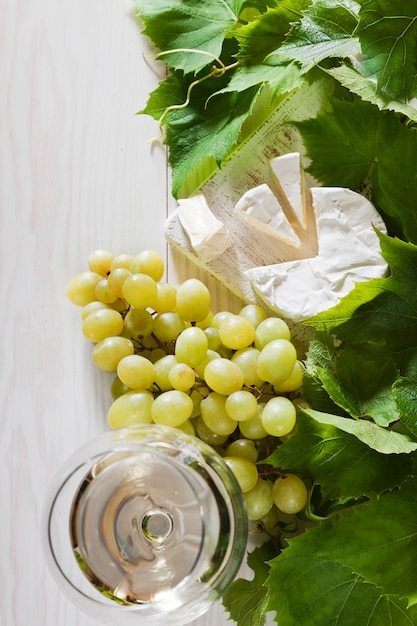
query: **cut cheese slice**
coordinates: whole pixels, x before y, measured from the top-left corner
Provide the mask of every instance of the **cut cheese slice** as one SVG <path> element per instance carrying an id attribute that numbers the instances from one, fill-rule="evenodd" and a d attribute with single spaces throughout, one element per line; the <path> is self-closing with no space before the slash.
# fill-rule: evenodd
<path id="1" fill-rule="evenodd" d="M 319 256 L 337 260 L 338 263 L 355 265 L 355 263 L 361 264 L 365 258 L 367 264 L 379 264 L 382 260 L 379 242 L 374 227 L 383 233 L 387 232 L 385 222 L 370 201 L 360 194 L 346 188 L 324 187 L 312 187 L 310 190 L 316 222 L 318 241 L 318 252 Z"/>
<path id="2" fill-rule="evenodd" d="M 285 154 L 275 158 L 270 161 L 270 165 L 274 176 L 274 184 L 278 197 L 283 205 L 287 202 L 301 226 L 306 230 L 308 221 L 308 202 L 304 172 L 301 163 L 301 157 L 299 152 L 292 152 L 294 153 Z"/>
<path id="3" fill-rule="evenodd" d="M 246 191 L 233 209 L 235 213 L 257 229 L 290 245 L 297 247 L 302 243 L 294 231 L 282 207 L 274 193 L 266 183 L 264 183 Z"/>
<path id="4" fill-rule="evenodd" d="M 385 276 L 388 267 L 381 255 L 379 240 L 373 226 L 382 232 L 386 232 L 385 224 L 373 205 L 362 195 L 345 188 L 311 188 L 311 195 L 316 219 L 319 253 L 316 257 L 250 269 L 245 272 L 254 290 L 268 305 L 272 310 L 293 321 L 300 322 L 335 305 L 354 288 L 354 283 Z"/>
<path id="5" fill-rule="evenodd" d="M 196 255 L 204 262 L 209 262 L 223 253 L 231 244 L 232 240 L 228 231 L 222 221 L 215 217 L 210 208 L 204 195 L 200 191 L 189 198 L 179 199 L 177 211 L 178 217 L 182 226 L 189 238 L 192 247 Z"/>

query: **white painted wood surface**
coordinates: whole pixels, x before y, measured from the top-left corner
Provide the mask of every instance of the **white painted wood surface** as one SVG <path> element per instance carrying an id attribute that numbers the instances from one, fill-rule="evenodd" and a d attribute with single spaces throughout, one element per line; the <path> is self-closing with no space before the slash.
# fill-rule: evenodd
<path id="1" fill-rule="evenodd" d="M 107 428 L 106 413 L 110 402 L 109 377 L 96 370 L 91 361 L 91 345 L 81 336 L 79 310 L 67 301 L 64 288 L 70 276 L 86 268 L 88 255 L 96 248 L 135 253 L 152 246 L 167 259 L 167 279 L 175 281 L 194 276 L 204 278 L 212 293 L 214 309 L 238 310 L 240 303 L 208 275 L 181 256 L 167 249 L 162 226 L 172 207 L 164 148 L 146 143 L 159 132 L 151 118 L 135 115 L 159 80 L 154 65 L 145 61 L 146 42 L 140 35 L 131 0 L 37 0 L 0 0 L 0 153 L 1 267 L 1 393 L 0 466 L 1 474 L 0 549 L 0 626 L 97 626 L 96 622 L 82 613 L 67 600 L 47 571 L 40 543 L 40 516 L 46 489 L 63 461 L 78 447 Z M 231 623 L 218 605 L 208 615 L 192 623 L 196 626 L 218 626 Z"/>

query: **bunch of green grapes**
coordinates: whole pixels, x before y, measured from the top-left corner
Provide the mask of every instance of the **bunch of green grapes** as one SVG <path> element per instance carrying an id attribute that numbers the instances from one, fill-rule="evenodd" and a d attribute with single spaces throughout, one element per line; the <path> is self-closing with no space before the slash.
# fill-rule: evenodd
<path id="1" fill-rule="evenodd" d="M 262 462 L 294 428 L 296 421 L 295 399 L 302 389 L 303 367 L 286 322 L 278 317 L 269 317 L 259 305 L 251 304 L 242 307 L 237 315 L 225 310 L 213 314 L 209 290 L 201 280 L 191 278 L 178 285 L 163 282 L 164 262 L 157 252 L 148 249 L 136 255 L 117 255 L 98 249 L 89 256 L 88 270 L 74 276 L 67 285 L 67 295 L 71 302 L 82 307 L 82 333 L 93 343 L 92 358 L 99 369 L 116 374 L 111 387 L 112 403 L 107 414 L 110 428 L 153 423 L 177 428 L 198 437 L 219 452 L 235 475 L 244 495 L 249 519 L 270 531 L 279 521 L 279 511 L 293 515 L 303 509 L 307 501 L 307 487 L 298 475 L 282 473 Z"/>

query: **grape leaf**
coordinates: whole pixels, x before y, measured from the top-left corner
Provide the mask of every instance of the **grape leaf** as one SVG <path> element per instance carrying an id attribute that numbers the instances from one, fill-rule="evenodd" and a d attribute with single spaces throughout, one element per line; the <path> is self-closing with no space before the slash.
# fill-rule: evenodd
<path id="1" fill-rule="evenodd" d="M 399 419 L 398 409 L 392 393 L 392 385 L 398 377 L 397 367 L 392 359 L 377 355 L 372 358 L 357 352 L 348 346 L 335 347 L 333 339 L 322 333 L 318 333 L 310 345 L 305 363 L 306 367 L 306 375 L 303 384 L 303 395 L 310 405 L 321 411 L 343 415 L 348 414 L 356 419 L 366 417 L 372 418 L 379 426 L 386 426 Z M 340 407 L 341 411 L 334 407 Z"/>
<path id="2" fill-rule="evenodd" d="M 194 169 L 209 157 L 213 157 L 219 166 L 224 161 L 238 141 L 243 122 L 250 114 L 260 90 L 257 85 L 242 92 L 232 92 L 220 98 L 214 97 L 204 106 L 205 98 L 200 98 L 194 106 L 171 112 L 166 131 L 166 143 L 170 145 L 169 160 L 172 166 L 172 193 L 176 198 L 183 183 Z"/>
<path id="3" fill-rule="evenodd" d="M 282 0 L 277 6 L 262 14 L 255 20 L 237 30 L 235 33 L 240 48 L 237 57 L 241 62 L 260 65 L 267 55 L 273 52 L 282 45 L 289 30 L 291 23 L 300 20 L 302 16 L 302 10 L 310 4 L 311 0 Z"/>
<path id="4" fill-rule="evenodd" d="M 298 68 L 295 63 L 282 62 L 282 65 L 268 65 L 264 64 L 256 65 L 240 65 L 234 72 L 227 86 L 215 93 L 218 95 L 233 91 L 240 92 L 257 85 L 268 85 L 271 96 L 271 101 L 276 96 L 282 96 L 302 86 L 305 82 L 301 76 Z"/>
<path id="5" fill-rule="evenodd" d="M 306 413 L 321 424 L 335 426 L 339 429 L 347 433 L 354 435 L 359 440 L 374 450 L 382 454 L 408 454 L 417 450 L 417 443 L 405 434 L 384 428 L 366 420 L 355 420 L 336 415 L 326 414 L 312 410 L 306 410 Z"/>
<path id="6" fill-rule="evenodd" d="M 174 50 L 180 48 L 196 51 L 187 53 L 179 52 L 166 55 L 162 58 L 170 68 L 181 69 L 186 73 L 199 71 L 204 67 L 213 62 L 212 58 L 198 51 L 219 57 L 225 38 L 234 26 L 244 5 L 249 3 L 242 0 L 203 0 L 153 0 L 134 0 L 139 18 L 144 22 L 145 26 L 143 33 L 148 36 L 157 48 L 162 51 Z M 251 4 L 256 7 L 256 0 Z"/>
<path id="7" fill-rule="evenodd" d="M 227 75 L 206 79 L 192 88 L 193 98 L 186 106 L 179 106 L 187 100 L 187 93 L 191 84 L 195 80 L 178 71 L 170 74 L 150 95 L 146 107 L 139 113 L 146 113 L 158 120 L 165 111 L 166 141 L 170 148 L 168 158 L 172 168 L 171 192 L 176 198 L 182 186 L 194 169 L 211 159 L 219 166 L 237 143 L 243 122 L 250 114 L 262 87 L 257 85 L 240 92 L 235 91 L 225 94 L 220 98 L 212 94 L 227 84 L 230 79 Z M 229 61 L 235 49 L 233 41 L 227 43 L 223 52 L 223 59 Z M 171 108 L 174 102 L 177 108 Z M 197 80 L 202 76 L 197 75 Z"/>
<path id="8" fill-rule="evenodd" d="M 305 361 L 305 369 L 303 377 L 303 396 L 308 404 L 318 410 L 326 413 L 337 414 L 346 416 L 347 412 L 334 402 L 324 387 L 319 372 L 323 370 L 331 372 L 335 372 L 336 350 L 333 338 L 331 335 L 318 331 L 310 342 Z"/>
<path id="9" fill-rule="evenodd" d="M 293 433 L 268 457 L 267 462 L 278 468 L 293 471 L 310 478 L 320 485 L 324 499 L 358 498 L 363 495 L 374 493 L 379 494 L 401 484 L 411 471 L 412 462 L 408 454 L 381 454 L 362 441 L 353 433 L 347 432 L 347 421 L 353 426 L 357 424 L 368 424 L 379 431 L 373 441 L 386 452 L 393 449 L 400 453 L 399 447 L 392 448 L 397 442 L 396 433 L 391 433 L 371 424 L 337 416 L 324 414 L 311 410 L 302 410 L 297 413 L 297 424 Z M 399 440 L 405 449 L 409 439 Z M 366 438 L 370 441 L 369 432 Z"/>
<path id="10" fill-rule="evenodd" d="M 394 384 L 393 393 L 395 399 L 401 413 L 401 420 L 407 427 L 412 434 L 417 437 L 417 380 L 407 377 L 403 377 Z"/>
<path id="11" fill-rule="evenodd" d="M 159 120 L 167 108 L 173 104 L 179 105 L 184 102 L 186 98 L 186 94 L 190 81 L 183 77 L 181 73 L 177 72 L 173 72 L 164 80 L 159 83 L 155 90 L 150 93 L 145 108 L 139 111 L 138 114 L 146 113 L 151 116 L 156 120 Z"/>
<path id="12" fill-rule="evenodd" d="M 308 170 L 317 179 L 326 186 L 344 186 L 356 189 L 371 180 L 372 201 L 395 230 L 410 241 L 417 242 L 417 209 L 416 205 L 417 189 L 417 133 L 416 129 L 401 122 L 397 114 L 387 111 L 380 111 L 377 106 L 359 100 L 347 101 L 329 97 L 329 105 L 314 118 L 293 123 L 300 132 L 312 163 Z"/>
<path id="13" fill-rule="evenodd" d="M 377 108 L 367 103 L 345 101 L 329 97 L 329 104 L 314 118 L 293 123 L 300 132 L 312 163 L 308 170 L 311 174 L 325 186 L 339 186 L 357 189 L 368 176 L 376 154 L 376 139 L 379 127 L 380 113 Z"/>
<path id="14" fill-rule="evenodd" d="M 398 376 L 397 369 L 393 360 L 382 357 L 370 359 L 347 346 L 339 351 L 335 363 L 334 371 L 319 367 L 318 374 L 326 391 L 335 403 L 341 407 L 354 418 L 370 417 L 381 426 L 386 426 L 399 419 L 398 410 L 392 394 L 392 385 Z"/>
<path id="15" fill-rule="evenodd" d="M 417 109 L 410 104 L 405 104 L 402 102 L 389 97 L 385 94 L 378 92 L 375 81 L 362 75 L 355 69 L 345 64 L 342 64 L 338 67 L 328 68 L 327 72 L 342 84 L 346 88 L 351 92 L 357 95 L 362 99 L 374 104 L 381 110 L 391 110 L 404 115 L 415 122 L 417 122 Z"/>
<path id="16" fill-rule="evenodd" d="M 235 620 L 240 626 L 264 626 L 266 620 L 266 616 L 268 601 L 268 588 L 264 584 L 269 572 L 269 566 L 268 561 L 272 558 L 276 556 L 276 549 L 272 542 L 266 542 L 248 553 L 247 562 L 248 566 L 254 571 L 254 577 L 252 580 L 236 579 L 226 591 L 223 597 L 223 605 L 230 615 L 231 619 Z"/>
<path id="17" fill-rule="evenodd" d="M 386 214 L 393 216 L 401 222 L 405 238 L 417 244 L 417 129 L 400 122 L 398 116 L 388 112 L 381 114 L 379 129 L 377 136 L 375 160 L 377 164 L 372 171 L 373 198 L 376 206 L 381 208 Z"/>
<path id="18" fill-rule="evenodd" d="M 308 404 L 317 410 L 326 413 L 344 416 L 348 416 L 345 410 L 335 403 L 333 401 L 328 393 L 325 389 L 322 381 L 316 372 L 314 375 L 310 370 L 306 370 L 303 375 L 303 397 Z"/>
<path id="19" fill-rule="evenodd" d="M 306 72 L 323 60 L 333 57 L 345 57 L 360 53 L 359 41 L 353 34 L 358 22 L 359 4 L 353 0 L 346 0 L 342 3 L 338 0 L 317 0 L 304 13 L 303 19 L 293 25 L 285 42 L 276 54 L 287 55 L 300 63 L 302 72 Z"/>
<path id="20" fill-rule="evenodd" d="M 417 478 L 410 478 L 398 489 L 385 493 L 377 499 L 353 507 L 340 513 L 337 522 L 333 524 L 325 523 L 318 527 L 312 529 L 310 537 L 316 544 L 316 553 L 319 558 L 335 560 L 350 567 L 357 573 L 370 582 L 382 587 L 384 593 L 391 593 L 408 598 L 410 604 L 417 604 L 417 525 L 415 513 L 417 504 Z"/>
<path id="21" fill-rule="evenodd" d="M 391 274 L 388 278 L 375 279 L 359 284 L 334 307 L 307 320 L 306 324 L 312 325 L 319 329 L 336 334 L 339 339 L 360 347 L 364 351 L 374 354 L 401 356 L 417 349 L 417 293 L 415 286 L 417 271 L 417 246 L 379 233 L 382 254 L 391 269 Z"/>
<path id="22" fill-rule="evenodd" d="M 372 626 L 409 626 L 417 624 L 417 606 L 407 607 L 407 601 L 391 593 L 383 594 L 381 588 L 365 580 L 351 568 L 332 558 L 332 554 L 320 555 L 320 548 L 327 530 L 333 528 L 333 522 L 324 522 L 323 524 L 289 541 L 289 547 L 270 562 L 271 568 L 267 583 L 269 587 L 269 608 L 276 611 L 277 622 L 281 626 L 294 626 L 295 624 L 329 626 L 350 626 L 354 624 Z M 368 532 L 372 535 L 372 529 L 363 529 L 359 524 L 351 530 L 354 536 L 361 536 L 365 541 Z M 350 536 L 347 542 L 344 535 L 338 539 L 344 542 L 345 548 L 349 550 Z M 337 537 L 338 525 L 334 523 L 334 532 Z"/>
<path id="23" fill-rule="evenodd" d="M 355 33 L 361 43 L 362 52 L 366 56 L 361 62 L 364 74 L 372 77 L 376 80 L 378 92 L 404 102 L 417 96 L 417 77 L 416 73 L 417 59 L 417 23 L 416 8 L 413 3 L 408 0 L 398 0 L 388 3 L 384 0 L 367 0 L 363 5 L 360 11 L 360 20 Z"/>

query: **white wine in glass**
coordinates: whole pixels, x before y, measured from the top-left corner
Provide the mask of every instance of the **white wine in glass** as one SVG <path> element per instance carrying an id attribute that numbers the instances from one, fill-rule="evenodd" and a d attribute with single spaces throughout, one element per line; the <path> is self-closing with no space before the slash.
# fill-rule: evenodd
<path id="1" fill-rule="evenodd" d="M 153 425 L 132 427 L 108 432 L 85 446 L 68 460 L 47 497 L 44 522 L 46 555 L 52 572 L 63 590 L 81 609 L 105 623 L 137 626 L 158 624 L 183 626 L 208 610 L 233 580 L 245 554 L 247 539 L 247 519 L 242 495 L 233 474 L 217 453 L 198 439 L 172 428 Z"/>

